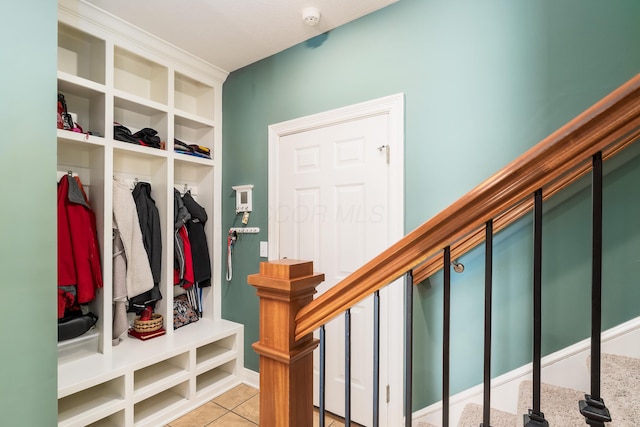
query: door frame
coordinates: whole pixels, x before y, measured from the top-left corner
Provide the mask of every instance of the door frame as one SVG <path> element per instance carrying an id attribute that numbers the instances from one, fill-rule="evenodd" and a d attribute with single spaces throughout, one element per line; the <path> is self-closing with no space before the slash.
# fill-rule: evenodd
<path id="1" fill-rule="evenodd" d="M 269 260 L 279 259 L 279 239 L 280 231 L 278 210 L 279 204 L 279 150 L 281 138 L 293 134 L 378 115 L 388 115 L 389 132 L 387 138 L 390 147 L 389 160 L 389 192 L 388 211 L 389 231 L 388 240 L 391 244 L 401 239 L 404 235 L 404 93 L 388 96 L 279 123 L 268 126 L 268 246 Z M 383 289 L 380 294 L 388 301 L 381 310 L 381 323 L 387 321 L 387 328 L 381 327 L 381 350 L 380 354 L 381 372 L 380 384 L 381 420 L 387 419 L 388 425 L 398 425 L 403 419 L 403 402 L 401 397 L 403 388 L 403 333 L 389 333 L 389 331 L 403 331 L 402 309 L 403 305 L 403 288 L 401 283 L 395 283 Z M 385 394 L 392 397 L 385 408 L 383 404 Z M 385 382 L 389 385 L 391 392 L 384 391 Z M 383 379 L 382 374 L 385 365 L 387 378 Z M 386 342 L 388 353 L 382 346 Z"/>

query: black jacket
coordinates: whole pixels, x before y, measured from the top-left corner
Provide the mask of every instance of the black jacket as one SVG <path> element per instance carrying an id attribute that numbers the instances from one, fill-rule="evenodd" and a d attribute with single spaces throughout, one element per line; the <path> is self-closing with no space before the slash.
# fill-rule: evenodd
<path id="1" fill-rule="evenodd" d="M 182 198 L 184 205 L 188 210 L 191 216 L 186 225 L 189 235 L 189 239 L 191 244 L 194 279 L 200 288 L 210 286 L 211 274 L 211 264 L 206 235 L 204 227 L 208 219 L 205 209 L 195 201 L 188 191 Z"/>
<path id="2" fill-rule="evenodd" d="M 151 184 L 146 182 L 138 182 L 134 188 L 132 194 L 135 202 L 145 249 L 147 253 L 155 286 L 153 289 L 143 294 L 130 299 L 130 304 L 136 307 L 130 307 L 131 311 L 138 311 L 146 305 L 150 304 L 162 298 L 159 288 L 159 284 L 161 276 L 162 252 L 161 229 L 159 213 L 154 201 L 151 197 Z"/>

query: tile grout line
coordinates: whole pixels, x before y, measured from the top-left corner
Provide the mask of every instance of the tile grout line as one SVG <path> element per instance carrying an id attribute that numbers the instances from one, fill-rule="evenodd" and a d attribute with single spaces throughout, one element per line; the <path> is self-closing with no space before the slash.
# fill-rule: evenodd
<path id="1" fill-rule="evenodd" d="M 251 420 L 250 420 L 242 415 L 237 413 L 234 410 L 233 412 L 234 414 L 244 419 L 249 422 L 253 425 L 254 425 L 258 426 L 259 425 L 255 423 Z"/>
<path id="2" fill-rule="evenodd" d="M 233 411 L 233 413 L 246 420 L 250 422 L 254 425 L 258 426 L 259 424 L 254 422 L 246 417 L 236 412 L 236 409 L 245 404 L 259 395 L 259 389 L 258 391 L 243 402 L 235 407 L 232 411 Z M 259 401 L 258 404 L 259 406 Z"/>

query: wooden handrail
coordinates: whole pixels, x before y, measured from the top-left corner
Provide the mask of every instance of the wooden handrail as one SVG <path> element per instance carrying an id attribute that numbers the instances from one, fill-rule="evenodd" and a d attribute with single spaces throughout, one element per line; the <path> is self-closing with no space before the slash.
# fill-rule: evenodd
<path id="1" fill-rule="evenodd" d="M 543 140 L 491 177 L 444 210 L 424 223 L 313 301 L 301 308 L 296 315 L 295 338 L 299 339 L 336 317 L 344 311 L 435 255 L 445 247 L 458 242 L 483 226 L 490 219 L 501 218 L 517 218 L 518 211 L 510 211 L 515 206 L 523 210 L 520 216 L 526 212 L 527 206 L 525 201 L 536 189 L 547 188 L 547 192 L 568 173 L 582 170 L 591 156 L 600 151 L 617 152 L 620 141 L 628 141 L 640 129 L 640 74 L 636 76 Z M 465 238 L 467 250 L 475 245 L 470 238 Z M 455 251 L 451 256 L 460 256 Z"/>
<path id="2" fill-rule="evenodd" d="M 568 186 L 589 173 L 591 169 L 591 162 L 586 162 L 564 175 L 559 179 L 543 188 L 543 200 L 547 200 Z M 530 212 L 533 208 L 533 198 L 529 198 L 509 209 L 495 218 L 493 228 L 495 234 Z M 458 241 L 451 244 L 451 258 L 454 260 L 484 242 L 485 235 L 483 227 L 477 229 L 472 233 L 465 236 Z M 425 280 L 443 267 L 443 255 L 441 250 L 414 269 L 413 283 L 418 284 Z M 640 128 L 603 150 L 603 161 L 608 160 L 629 146 L 640 137 Z"/>

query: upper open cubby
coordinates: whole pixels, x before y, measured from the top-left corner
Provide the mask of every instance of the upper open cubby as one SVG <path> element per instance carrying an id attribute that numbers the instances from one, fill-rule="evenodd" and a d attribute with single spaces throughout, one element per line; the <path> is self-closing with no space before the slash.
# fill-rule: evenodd
<path id="1" fill-rule="evenodd" d="M 98 90 L 62 79 L 58 79 L 58 92 L 64 95 L 67 107 L 69 113 L 75 114 L 75 121 L 80 127 L 85 134 L 89 132 L 94 136 L 104 137 L 105 133 L 105 93 Z"/>
<path id="2" fill-rule="evenodd" d="M 145 128 L 150 128 L 155 130 L 161 141 L 166 141 L 167 136 L 168 124 L 167 113 L 149 106 L 130 101 L 131 100 L 116 97 L 114 100 L 114 121 L 126 127 L 133 133 Z"/>
<path id="3" fill-rule="evenodd" d="M 114 88 L 133 95 L 165 105 L 168 105 L 168 71 L 166 67 L 158 64 L 120 47 L 116 46 L 114 53 Z"/>
<path id="4" fill-rule="evenodd" d="M 175 79 L 174 105 L 177 110 L 200 117 L 211 119 L 214 115 L 214 91 L 213 87 L 204 84 L 182 74 L 175 72 Z"/>
<path id="5" fill-rule="evenodd" d="M 174 130 L 174 137 L 187 144 L 197 144 L 212 149 L 214 144 L 214 127 L 206 124 L 181 117 L 175 115 Z"/>
<path id="6" fill-rule="evenodd" d="M 104 85 L 105 83 L 105 41 L 89 34 L 61 23 L 59 23 L 58 30 L 58 70 L 65 73 Z"/>

